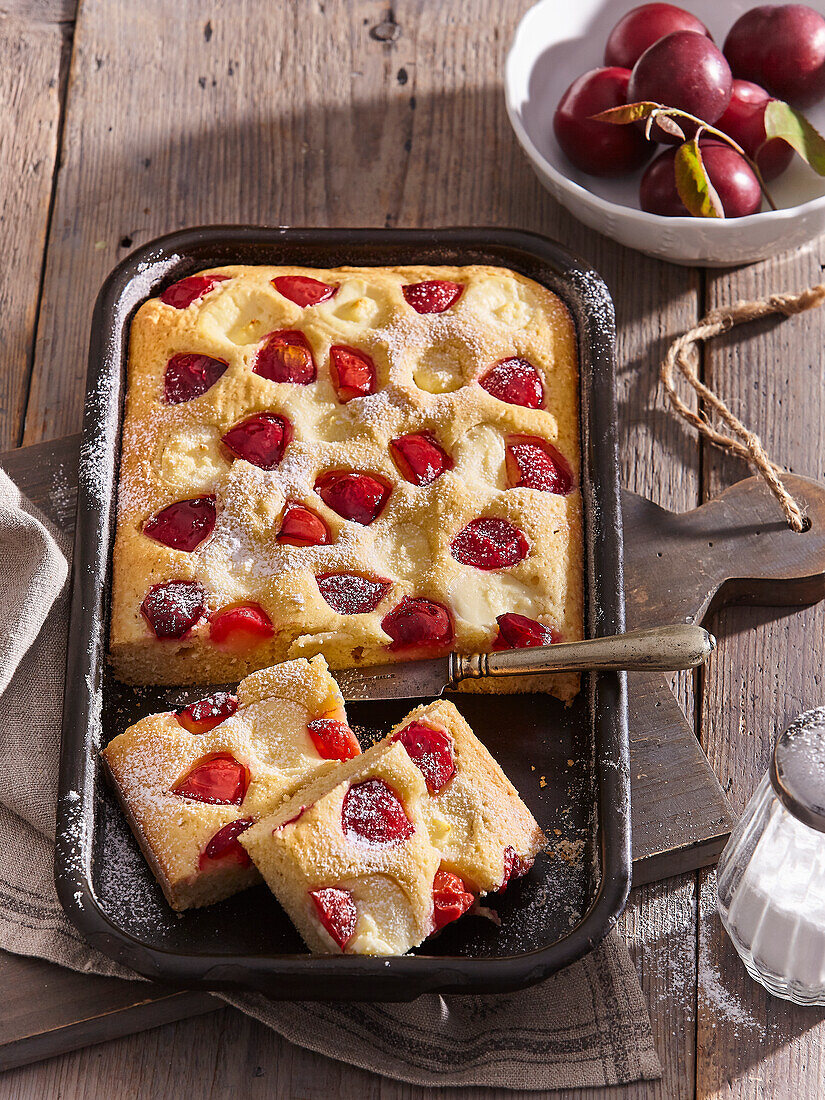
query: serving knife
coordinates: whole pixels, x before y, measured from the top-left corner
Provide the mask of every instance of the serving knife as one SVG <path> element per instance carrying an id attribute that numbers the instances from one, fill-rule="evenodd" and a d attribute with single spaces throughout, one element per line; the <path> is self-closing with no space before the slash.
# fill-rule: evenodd
<path id="1" fill-rule="evenodd" d="M 466 679 L 482 679 L 572 671 L 676 671 L 694 668 L 703 663 L 716 647 L 716 639 L 703 628 L 694 625 L 678 624 L 586 640 L 487 653 L 464 655 L 453 652 L 445 656 L 421 661 L 331 670 L 346 701 L 434 698 Z"/>

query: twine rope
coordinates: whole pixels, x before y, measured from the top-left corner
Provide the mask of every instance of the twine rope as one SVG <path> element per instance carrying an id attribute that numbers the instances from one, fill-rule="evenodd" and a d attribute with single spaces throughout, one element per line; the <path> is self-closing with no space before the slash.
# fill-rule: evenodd
<path id="1" fill-rule="evenodd" d="M 735 326 L 775 314 L 788 317 L 822 305 L 825 301 L 825 284 L 817 284 L 797 294 L 776 294 L 764 299 L 738 302 L 732 306 L 711 311 L 693 328 L 673 341 L 661 366 L 661 379 L 672 405 L 678 414 L 721 450 L 744 459 L 766 483 L 779 503 L 790 527 L 797 532 L 803 532 L 807 527 L 802 508 L 783 484 L 781 475 L 784 471 L 770 460 L 758 436 L 747 428 L 732 412 L 720 397 L 700 381 L 698 376 L 699 358 L 698 345 L 730 330 Z M 677 372 L 690 384 L 701 401 L 714 412 L 731 434 L 726 433 L 713 426 L 705 411 L 695 411 L 686 405 L 675 388 L 674 377 Z"/>

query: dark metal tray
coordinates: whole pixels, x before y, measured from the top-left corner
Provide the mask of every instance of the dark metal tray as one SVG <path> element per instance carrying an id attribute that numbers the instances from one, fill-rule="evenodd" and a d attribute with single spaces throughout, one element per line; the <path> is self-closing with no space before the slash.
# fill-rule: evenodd
<path id="1" fill-rule="evenodd" d="M 80 472 L 72 606 L 62 738 L 55 871 L 58 894 L 70 919 L 94 947 L 146 976 L 190 987 L 254 989 L 276 998 L 407 1000 L 426 992 L 496 992 L 521 988 L 544 978 L 582 956 L 611 929 L 626 900 L 631 873 L 627 709 L 624 676 L 591 673 L 570 709 L 549 696 L 454 696 L 454 701 L 519 790 L 553 844 L 528 875 L 499 898 L 486 899 L 500 914 L 501 923 L 467 916 L 408 957 L 309 956 L 287 917 L 265 887 L 257 887 L 210 908 L 175 914 L 168 908 L 102 776 L 97 751 L 139 716 L 203 695 L 207 689 L 129 688 L 115 681 L 106 663 L 111 553 L 114 535 L 119 442 L 130 318 L 143 300 L 196 270 L 231 263 L 317 266 L 486 263 L 509 267 L 553 289 L 567 303 L 576 324 L 580 359 L 582 471 L 586 539 L 586 627 L 590 637 L 623 629 L 624 609 L 613 358 L 614 316 L 610 296 L 599 275 L 553 242 L 535 234 L 497 229 L 340 230 L 219 226 L 183 230 L 148 243 L 119 264 L 102 287 L 93 316 Z M 366 703 L 348 708 L 354 726 L 384 731 L 416 703 Z"/>

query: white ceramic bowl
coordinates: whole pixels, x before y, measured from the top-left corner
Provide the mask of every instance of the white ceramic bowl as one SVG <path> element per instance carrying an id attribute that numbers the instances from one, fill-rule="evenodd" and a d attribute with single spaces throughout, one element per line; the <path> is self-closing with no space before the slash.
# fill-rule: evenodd
<path id="1" fill-rule="evenodd" d="M 569 163 L 554 138 L 552 120 L 557 103 L 568 86 L 579 74 L 602 65 L 606 36 L 622 15 L 638 4 L 628 0 L 543 0 L 526 13 L 516 32 L 505 66 L 505 89 L 508 114 L 516 134 L 543 184 L 577 219 L 619 242 L 669 262 L 708 266 L 728 266 L 756 261 L 797 247 L 825 232 L 825 182 L 796 156 L 788 171 L 768 185 L 779 209 L 736 219 L 667 218 L 642 212 L 638 207 L 639 172 L 616 180 L 585 175 Z M 707 24 L 720 48 L 731 25 L 743 12 L 756 5 L 759 0 L 685 0 L 680 4 Z M 804 111 L 821 133 L 825 127 L 825 101 Z M 806 0 L 809 5 L 825 14 L 825 0 Z"/>

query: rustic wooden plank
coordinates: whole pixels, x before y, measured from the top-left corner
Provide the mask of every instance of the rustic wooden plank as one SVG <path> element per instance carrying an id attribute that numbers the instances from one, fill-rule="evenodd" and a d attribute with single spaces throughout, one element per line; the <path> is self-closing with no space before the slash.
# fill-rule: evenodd
<path id="1" fill-rule="evenodd" d="M 698 502 L 698 449 L 655 399 L 657 362 L 668 340 L 695 320 L 699 277 L 693 272 L 656 263 L 610 244 L 573 221 L 543 192 L 514 141 L 505 117 L 498 77 L 513 26 L 531 0 L 455 0 L 437 5 L 405 0 L 388 9 L 384 2 L 272 4 L 259 0 L 215 0 L 171 7 L 158 0 L 126 7 L 86 0 L 78 21 L 70 103 L 25 439 L 30 443 L 78 428 L 92 291 L 129 245 L 182 225 L 218 220 L 344 225 L 510 224 L 554 235 L 602 270 L 619 307 L 623 474 L 627 485 L 679 510 Z M 77 1092 L 78 1073 L 89 1098 L 153 1081 L 167 1064 L 199 1088 L 214 1066 L 201 1049 L 225 1051 L 209 1018 L 107 1046 L 102 1060 L 93 1052 L 62 1059 L 41 1075 L 17 1070 L 22 1096 Z M 288 1047 L 249 1022 L 232 1016 L 233 1053 L 220 1064 L 221 1092 L 241 1088 L 295 1095 L 411 1095 L 410 1091 Z M 642 966 L 645 991 L 656 1006 L 657 1039 L 667 1074 L 660 1085 L 602 1092 L 600 1097 L 692 1097 L 694 952 L 685 951 L 682 995 L 671 997 L 668 964 Z M 645 888 L 635 894 L 646 927 L 666 929 L 691 912 L 691 881 L 682 879 L 672 890 Z M 257 1044 L 274 1054 L 260 1081 L 236 1052 Z M 129 130 L 111 124 L 112 119 L 129 119 Z"/>
<path id="2" fill-rule="evenodd" d="M 23 22 L 28 26 L 39 23 L 68 25 L 73 23 L 75 19 L 78 0 L 0 0 L 0 18 L 11 16 Z"/>
<path id="3" fill-rule="evenodd" d="M 60 70 L 64 42 L 60 27 L 55 22 L 41 23 L 3 15 L 0 8 L 0 120 L 0 223 L 4 260 L 0 270 L 0 342 L 3 348 L 3 367 L 0 373 L 0 447 L 17 446 L 27 397 L 41 277 L 57 148 L 60 108 Z"/>
<path id="4" fill-rule="evenodd" d="M 182 992 L 139 981 L 132 982 L 75 973 L 41 960 L 0 953 L 0 986 L 4 991 L 4 1010 L 0 1020 L 0 1071 L 42 1060 L 85 1045 L 135 1033 L 171 1021 L 216 1011 L 222 1004 L 207 993 Z"/>
<path id="5" fill-rule="evenodd" d="M 821 702 L 822 648 L 825 608 L 821 604 L 792 616 L 751 608 L 729 608 L 715 621 L 721 649 L 703 693 L 702 728 L 706 750 L 737 811 L 741 809 L 766 770 L 774 738 L 798 712 Z M 789 1095 L 808 1100 L 821 1096 L 825 1070 L 823 1012 L 795 1007 L 768 995 L 747 976 L 715 913 L 715 875 L 702 875 L 700 914 L 698 1047 L 706 1052 L 697 1069 L 697 1096 L 734 1098 Z M 771 456 L 797 473 L 823 480 L 825 390 L 821 349 L 825 335 L 825 315 L 818 311 L 793 320 L 741 329 L 708 349 L 705 360 L 706 379 L 763 440 Z M 713 276 L 708 283 L 708 307 L 820 282 L 825 248 L 820 240 L 805 250 L 759 265 Z M 742 465 L 707 449 L 704 493 L 715 496 L 721 486 L 742 475 Z"/>
<path id="6" fill-rule="evenodd" d="M 623 499 L 627 541 L 625 573 L 629 626 L 646 626 L 668 621 L 701 621 L 709 607 L 737 601 L 774 605 L 795 605 L 821 600 L 825 594 L 825 486 L 789 473 L 785 482 L 804 506 L 813 528 L 802 539 L 788 528 L 778 511 L 775 500 L 760 478 L 744 478 L 700 508 L 677 515 L 627 492 Z M 728 834 L 732 818 L 719 784 L 693 736 L 684 737 L 684 720 L 659 676 L 630 677 L 631 760 L 635 784 L 633 804 L 634 880 L 637 884 L 700 865 L 695 851 L 685 848 L 691 836 L 703 847 L 706 863 L 714 863 Z M 714 676 L 714 657 L 706 672 Z"/>
<path id="7" fill-rule="evenodd" d="M 633 848 L 633 886 L 659 881 L 684 872 L 715 863 L 729 835 L 734 820 L 723 791 L 662 675 L 633 674 L 629 678 L 629 709 Z"/>
<path id="8" fill-rule="evenodd" d="M 58 440 L 48 440 L 38 444 L 0 453 L 0 465 L 31 502 L 41 509 L 50 520 L 69 534 L 74 534 L 77 499 L 78 465 L 81 438 L 79 434 Z"/>
<path id="9" fill-rule="evenodd" d="M 745 477 L 694 510 L 677 514 L 660 508 L 641 497 L 626 494 L 623 501 L 625 524 L 631 533 L 626 550 L 626 587 L 628 607 L 633 607 L 638 625 L 652 625 L 666 621 L 700 623 L 713 608 L 736 602 L 766 606 L 805 606 L 825 598 L 825 486 L 817 481 L 786 472 L 783 481 L 805 513 L 811 526 L 803 538 L 788 527 L 771 491 L 760 477 Z"/>

